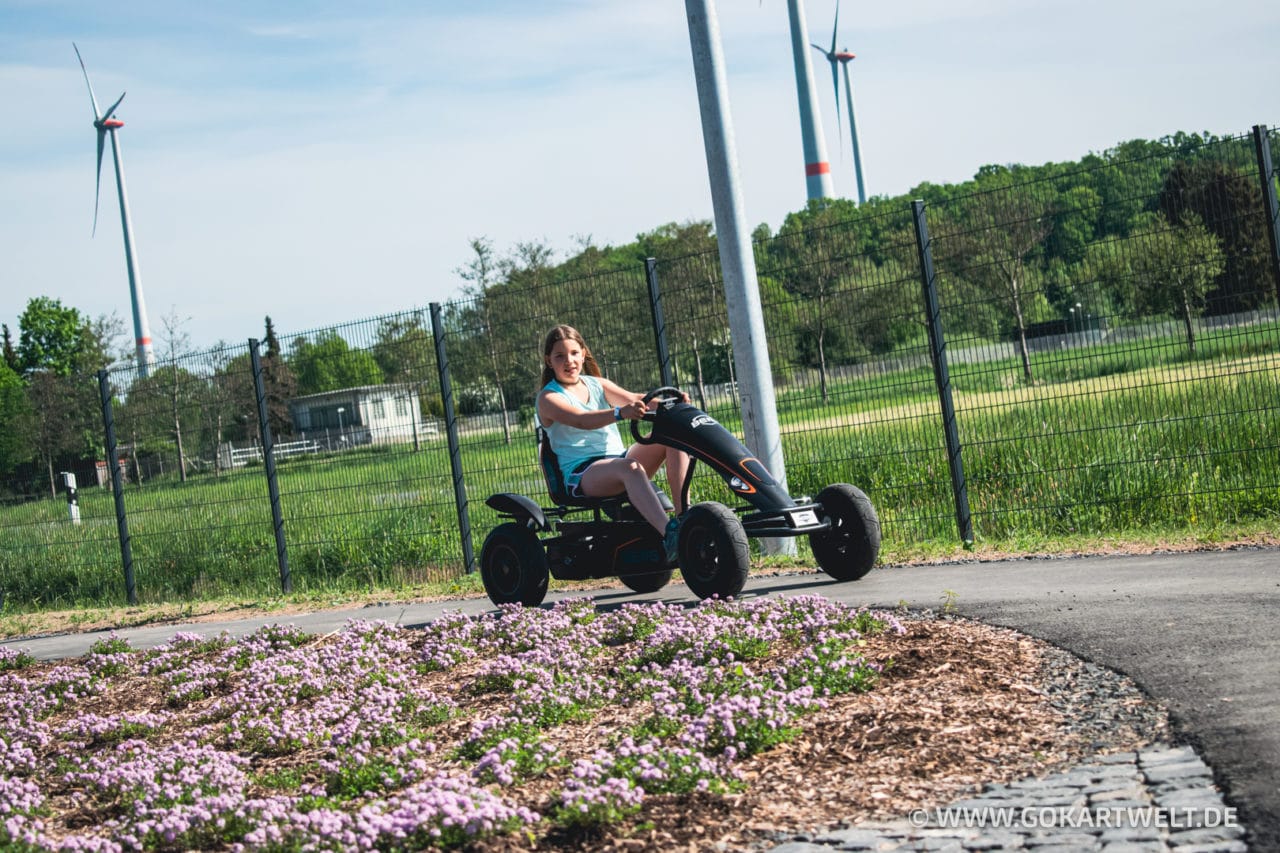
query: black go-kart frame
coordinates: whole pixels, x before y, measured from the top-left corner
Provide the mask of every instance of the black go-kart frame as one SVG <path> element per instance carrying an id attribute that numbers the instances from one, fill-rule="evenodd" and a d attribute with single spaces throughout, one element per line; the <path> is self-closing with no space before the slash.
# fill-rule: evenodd
<path id="1" fill-rule="evenodd" d="M 623 495 L 606 498 L 574 498 L 566 493 L 557 459 L 540 428 L 538 432 L 539 459 L 554 506 L 545 508 L 521 493 L 497 493 L 485 501 L 505 520 L 487 535 L 480 556 L 481 578 L 492 602 L 536 606 L 545 598 L 549 578 L 576 580 L 617 577 L 631 590 L 645 594 L 665 587 L 677 566 L 688 588 L 700 598 L 737 596 L 746 582 L 750 560 L 748 537 L 808 537 L 813 555 L 824 572 L 839 581 L 854 581 L 873 567 L 880 547 L 880 523 L 870 499 L 856 487 L 842 482 L 824 487 L 815 498 L 792 499 L 762 464 L 734 435 L 703 411 L 687 403 L 681 390 L 666 385 L 647 394 L 644 402 L 659 401 L 643 420 L 653 425 L 648 435 L 642 434 L 639 420 L 631 423 L 632 438 L 643 444 L 660 444 L 686 451 L 693 461 L 680 488 L 687 510 L 681 521 L 675 566 L 666 562 L 662 538 Z M 687 505 L 696 460 L 708 464 L 746 505 L 735 510 L 715 501 Z M 668 510 L 672 507 L 667 496 L 658 490 L 659 499 Z"/>

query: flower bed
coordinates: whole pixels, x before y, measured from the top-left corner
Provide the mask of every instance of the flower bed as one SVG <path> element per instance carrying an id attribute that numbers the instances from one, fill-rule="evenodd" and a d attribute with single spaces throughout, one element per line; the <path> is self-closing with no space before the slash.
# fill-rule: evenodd
<path id="1" fill-rule="evenodd" d="M 888 657 L 875 651 L 876 638 L 904 631 L 893 615 L 860 611 L 817 597 L 703 603 L 696 607 L 637 603 L 603 611 L 584 599 L 545 609 L 506 608 L 484 618 L 451 614 L 418 631 L 376 622 L 352 622 L 336 634 L 314 638 L 287 626 L 270 626 L 239 642 L 184 633 L 154 651 L 134 651 L 117 637 L 100 642 L 82 659 L 47 666 L 0 649 L 0 841 L 21 849 L 108 850 L 163 849 L 379 850 L 509 843 L 604 832 L 632 818 L 657 797 L 732 797 L 748 788 L 752 760 L 798 737 L 807 719 L 841 696 L 871 690 Z"/>

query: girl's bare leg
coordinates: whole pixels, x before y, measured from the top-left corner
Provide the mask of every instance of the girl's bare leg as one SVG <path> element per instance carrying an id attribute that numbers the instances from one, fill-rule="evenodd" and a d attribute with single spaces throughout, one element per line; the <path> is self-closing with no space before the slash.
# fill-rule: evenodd
<path id="1" fill-rule="evenodd" d="M 650 478 L 654 477 L 665 461 L 667 468 L 667 479 L 676 516 L 680 516 L 686 508 L 682 504 L 683 496 L 679 493 L 690 466 L 689 456 L 682 451 L 656 444 L 646 445 L 634 444 L 626 451 L 629 457 L 641 462 Z"/>
<path id="2" fill-rule="evenodd" d="M 590 496 L 601 497 L 616 495 L 620 490 L 625 491 L 630 502 L 659 533 L 665 533 L 668 517 L 650 483 L 650 474 L 641 459 L 629 457 L 599 460 L 588 467 L 581 477 L 580 484 L 583 493 Z"/>

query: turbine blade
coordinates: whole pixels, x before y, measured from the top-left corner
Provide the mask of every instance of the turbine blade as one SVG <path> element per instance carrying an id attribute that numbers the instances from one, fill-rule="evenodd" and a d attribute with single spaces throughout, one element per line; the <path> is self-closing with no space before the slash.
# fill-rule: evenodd
<path id="1" fill-rule="evenodd" d="M 93 227 L 91 236 L 96 235 L 96 224 L 98 216 L 100 191 L 100 179 L 105 137 L 106 133 L 105 129 L 99 127 L 97 135 L 97 163 L 95 189 L 95 201 Z"/>
<path id="2" fill-rule="evenodd" d="M 102 120 L 104 121 L 110 118 L 125 96 L 126 93 L 122 93 L 118 100 L 110 106 L 102 116 Z"/>
<path id="3" fill-rule="evenodd" d="M 831 51 L 834 55 L 837 49 L 838 15 L 839 15 L 839 0 L 837 0 L 833 28 Z"/>
<path id="4" fill-rule="evenodd" d="M 90 95 L 94 113 L 94 118 L 95 122 L 100 120 L 100 116 L 99 109 L 85 65 L 76 45 L 73 41 L 73 46 L 82 69 Z"/>

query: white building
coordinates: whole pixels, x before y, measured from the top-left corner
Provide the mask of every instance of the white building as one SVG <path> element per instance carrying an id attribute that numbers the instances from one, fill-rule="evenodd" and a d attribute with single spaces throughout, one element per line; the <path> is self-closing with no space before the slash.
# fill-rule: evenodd
<path id="1" fill-rule="evenodd" d="M 333 445 L 344 444 L 348 446 L 366 444 L 404 443 L 439 434 L 439 425 L 435 420 L 422 418 L 418 388 L 411 384 L 383 384 L 343 389 L 293 398 L 288 403 L 295 434 L 299 438 L 320 441 Z"/>

